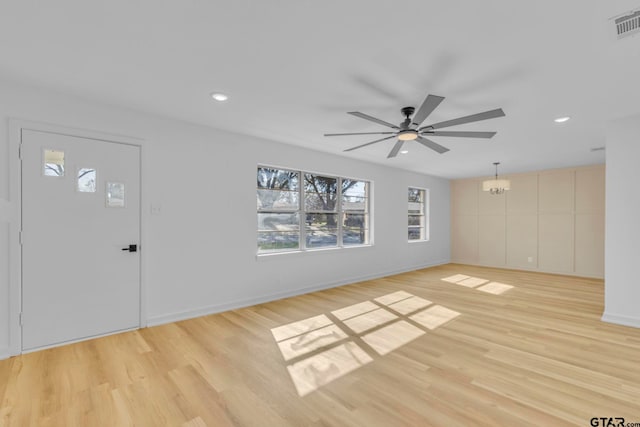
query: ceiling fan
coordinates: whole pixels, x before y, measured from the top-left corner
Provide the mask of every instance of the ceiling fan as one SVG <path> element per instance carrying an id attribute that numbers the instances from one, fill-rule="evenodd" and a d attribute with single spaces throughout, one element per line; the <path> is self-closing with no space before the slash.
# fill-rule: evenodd
<path id="1" fill-rule="evenodd" d="M 395 158 L 405 142 L 413 140 L 441 154 L 449 151 L 449 149 L 430 140 L 427 136 L 483 138 L 492 138 L 497 132 L 457 131 L 439 131 L 438 129 L 505 116 L 505 114 L 501 108 L 432 124 L 425 126 L 420 126 L 445 98 L 443 97 L 429 94 L 416 113 L 414 107 L 405 107 L 400 110 L 406 119 L 398 126 L 360 112 L 349 112 L 348 114 L 386 126 L 394 131 L 382 132 L 342 133 L 323 134 L 327 136 L 370 135 L 391 135 L 374 141 L 343 150 L 347 152 L 397 137 L 397 141 L 386 158 Z"/>

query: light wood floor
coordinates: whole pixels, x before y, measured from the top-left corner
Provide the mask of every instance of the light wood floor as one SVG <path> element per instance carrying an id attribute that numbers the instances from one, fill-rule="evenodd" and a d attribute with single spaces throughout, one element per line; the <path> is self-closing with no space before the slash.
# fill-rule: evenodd
<path id="1" fill-rule="evenodd" d="M 592 417 L 625 417 L 626 422 L 640 422 L 640 330 L 600 322 L 603 306 L 603 281 L 451 264 L 443 266 L 360 283 L 247 308 L 88 341 L 0 361 L 0 426 L 298 426 L 534 426 L 589 425 Z M 399 290 L 461 314 L 432 330 L 400 314 L 410 331 L 421 330 L 416 338 L 382 356 L 330 312 L 376 299 Z M 286 361 L 271 329 L 323 314 L 340 329 L 308 340 L 305 345 L 337 337 L 332 343 Z M 311 374 L 341 370 L 338 344 L 346 358 L 358 357 L 362 365 L 300 397 L 289 373 L 291 366 L 333 348 L 334 361 L 301 370 Z M 500 295 L 440 280 L 458 273 L 514 286 Z M 369 322 L 388 317 L 382 310 L 351 323 L 366 328 Z M 290 328 L 280 328 L 278 341 L 291 335 Z M 389 338 L 391 343 L 405 331 L 397 328 Z"/>

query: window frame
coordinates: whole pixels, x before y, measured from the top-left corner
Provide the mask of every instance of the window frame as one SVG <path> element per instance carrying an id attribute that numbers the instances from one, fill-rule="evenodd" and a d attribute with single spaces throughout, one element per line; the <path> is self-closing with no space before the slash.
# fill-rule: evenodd
<path id="1" fill-rule="evenodd" d="M 278 249 L 261 251 L 258 242 L 259 229 L 256 230 L 256 257 L 278 255 L 328 251 L 367 247 L 373 246 L 373 220 L 372 197 L 373 182 L 372 180 L 339 175 L 265 164 L 258 164 L 254 170 L 257 175 L 259 169 L 273 169 L 296 173 L 298 181 L 298 203 L 297 210 L 263 210 L 257 207 L 256 214 L 265 213 L 294 213 L 298 215 L 298 247 L 290 249 Z M 354 212 L 343 208 L 343 195 L 342 184 L 345 179 L 367 183 L 364 197 L 366 204 L 363 211 L 367 234 L 364 239 L 366 243 L 350 244 L 344 245 L 344 227 L 343 222 L 345 213 Z M 305 174 L 336 179 L 336 206 L 334 211 L 318 210 L 307 211 L 305 204 L 305 196 L 309 193 L 305 193 Z M 335 214 L 337 218 L 336 231 L 336 244 L 331 246 L 325 246 L 311 247 L 307 245 L 307 224 L 306 219 L 308 214 Z M 256 186 L 256 191 L 260 190 Z"/>
<path id="2" fill-rule="evenodd" d="M 430 239 L 430 215 L 429 208 L 430 194 L 429 189 L 417 186 L 408 186 L 407 193 L 407 203 L 410 203 L 408 194 L 410 190 L 417 190 L 423 193 L 422 202 L 422 211 L 423 225 L 419 226 L 411 226 L 407 221 L 407 232 L 412 229 L 417 229 L 424 230 L 421 234 L 421 238 L 417 239 L 408 239 L 408 243 L 428 242 Z M 407 207 L 407 220 L 413 216 L 409 210 L 408 204 Z"/>

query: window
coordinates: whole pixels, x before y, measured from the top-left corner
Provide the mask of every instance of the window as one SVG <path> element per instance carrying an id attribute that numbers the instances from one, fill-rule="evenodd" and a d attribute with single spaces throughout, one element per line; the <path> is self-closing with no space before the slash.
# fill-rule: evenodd
<path id="1" fill-rule="evenodd" d="M 60 177 L 64 176 L 64 151 L 58 150 L 44 149 L 43 170 L 44 176 L 55 177 Z"/>
<path id="2" fill-rule="evenodd" d="M 299 172 L 268 168 L 258 167 L 257 174 L 257 192 L 258 252 L 282 251 L 299 249 L 300 241 L 300 233 Z"/>
<path id="3" fill-rule="evenodd" d="M 342 228 L 342 238 L 344 246 L 363 244 L 369 244 L 369 183 L 365 181 L 342 179 Z"/>
<path id="4" fill-rule="evenodd" d="M 369 244 L 369 182 L 347 178 L 328 176 L 312 173 L 258 166 L 257 171 L 257 193 L 258 253 L 266 253 L 309 250 L 320 248 L 340 247 Z"/>
<path id="5" fill-rule="evenodd" d="M 125 184 L 116 182 L 106 182 L 106 207 L 125 207 Z"/>
<path id="6" fill-rule="evenodd" d="M 315 175 L 308 173 L 304 173 L 304 204 L 306 220 L 305 233 L 306 248 L 310 248 L 338 246 L 338 178 Z"/>
<path id="7" fill-rule="evenodd" d="M 423 241 L 428 240 L 427 211 L 427 203 L 428 191 L 423 189 L 408 187 L 408 241 Z"/>
<path id="8" fill-rule="evenodd" d="M 96 169 L 92 168 L 79 168 L 77 176 L 77 192 L 85 192 L 92 193 L 96 192 Z"/>

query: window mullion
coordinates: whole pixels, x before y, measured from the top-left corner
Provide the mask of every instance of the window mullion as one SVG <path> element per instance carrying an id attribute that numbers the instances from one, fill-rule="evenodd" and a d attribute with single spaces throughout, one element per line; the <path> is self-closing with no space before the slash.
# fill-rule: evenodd
<path id="1" fill-rule="evenodd" d="M 338 247 L 344 247 L 343 240 L 343 229 L 342 206 L 342 178 L 338 177 L 337 181 L 336 198 L 337 198 L 336 202 L 337 222 L 338 220 L 337 229 L 337 243 L 336 241 Z"/>
<path id="2" fill-rule="evenodd" d="M 302 251 L 306 251 L 306 214 L 305 203 L 304 196 L 305 198 L 304 185 L 304 177 L 302 171 L 298 171 L 299 176 L 298 178 L 299 186 L 298 184 L 299 200 L 299 207 L 298 205 L 299 213 L 299 246 Z"/>

